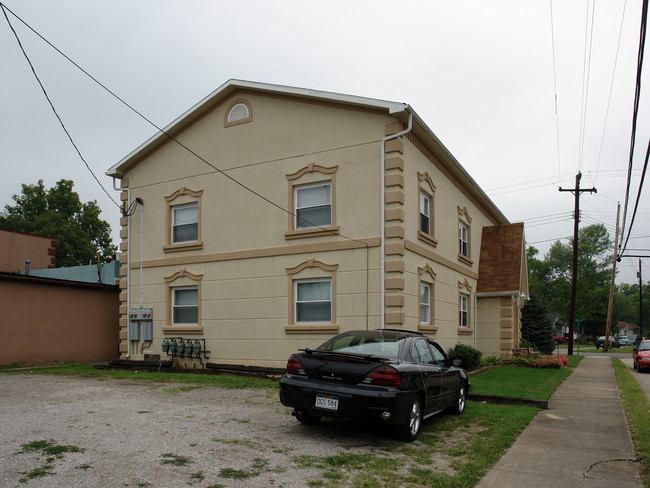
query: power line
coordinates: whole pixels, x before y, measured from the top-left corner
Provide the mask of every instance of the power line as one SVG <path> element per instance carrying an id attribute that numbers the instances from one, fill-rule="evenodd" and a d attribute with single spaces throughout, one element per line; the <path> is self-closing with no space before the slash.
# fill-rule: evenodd
<path id="1" fill-rule="evenodd" d="M 0 3 L 4 16 L 18 44 L 21 51 L 29 65 L 33 74 L 41 89 L 49 105 L 66 135 L 83 163 L 95 180 L 113 203 L 120 209 L 120 206 L 113 198 L 99 180 L 87 162 L 58 113 L 43 84 L 40 79 L 15 30 L 8 17 L 6 10 L 8 10 L 14 15 L 4 4 Z"/>
<path id="2" fill-rule="evenodd" d="M 643 0 L 642 11 L 642 15 L 639 39 L 639 47 L 637 61 L 637 68 L 635 88 L 635 94 L 631 135 L 628 169 L 628 174 L 626 188 L 624 208 L 621 235 L 625 235 L 625 229 L 628 206 L 632 172 L 633 160 L 635 145 L 638 111 L 640 100 L 642 71 L 646 33 L 646 26 L 648 10 L 648 0 Z M 623 254 L 627 239 L 622 247 L 619 257 Z M 628 233 L 628 238 L 631 231 L 631 224 Z M 646 168 L 647 166 L 647 155 L 646 157 Z M 637 205 L 638 201 L 639 194 L 637 197 Z"/>
<path id="3" fill-rule="evenodd" d="M 558 168 L 558 176 L 559 182 L 561 185 L 561 170 L 560 147 L 559 124 L 558 107 L 557 84 L 557 70 L 555 52 L 554 20 L 553 15 L 552 0 L 549 0 L 550 13 L 551 35 L 553 66 L 554 96 L 555 117 L 556 133 L 556 144 Z"/>
<path id="4" fill-rule="evenodd" d="M 245 190 L 278 209 L 296 218 L 296 214 L 269 199 L 241 182 L 216 166 L 198 154 L 148 118 L 124 100 L 84 69 L 28 24 L 5 5 L 0 2 L 0 6 L 22 50 L 22 45 L 16 32 L 10 22 L 6 13 L 8 11 L 25 26 L 79 70 L 103 89 L 120 102 L 152 126 L 159 132 L 204 163 Z M 77 148 L 61 120 L 55 110 L 40 81 L 37 76 L 38 82 L 56 115 L 75 148 Z M 101 184 L 92 171 L 77 149 L 77 152 L 102 188 L 116 205 L 120 207 Z M 341 238 L 362 244 L 368 249 L 368 244 L 364 241 L 357 239 L 338 233 Z M 314 227 L 331 233 L 332 231 L 321 226 L 310 222 L 303 218 L 302 220 L 310 224 Z M 36 74 L 31 62 L 23 49 L 23 51 L 36 77 Z"/>

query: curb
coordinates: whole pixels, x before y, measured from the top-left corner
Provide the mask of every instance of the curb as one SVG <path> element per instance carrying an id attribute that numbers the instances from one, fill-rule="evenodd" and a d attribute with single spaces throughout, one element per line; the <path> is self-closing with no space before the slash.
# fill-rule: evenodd
<path id="1" fill-rule="evenodd" d="M 520 405 L 533 406 L 542 409 L 548 409 L 548 400 L 544 400 L 524 398 L 509 397 L 505 396 L 476 394 L 470 393 L 469 392 L 468 397 L 469 400 L 480 402 L 486 402 L 498 404 Z"/>

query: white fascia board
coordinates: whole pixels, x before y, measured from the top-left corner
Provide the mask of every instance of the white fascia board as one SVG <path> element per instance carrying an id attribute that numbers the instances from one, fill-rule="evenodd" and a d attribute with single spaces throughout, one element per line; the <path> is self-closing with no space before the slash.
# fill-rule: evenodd
<path id="1" fill-rule="evenodd" d="M 408 108 L 407 104 L 351 95 L 279 85 L 232 79 L 226 82 L 190 108 L 127 155 L 106 171 L 105 175 L 120 178 L 122 174 L 118 169 L 135 157 L 161 141 L 170 139 L 167 134 L 173 135 L 176 130 L 214 105 L 214 103 L 237 89 L 249 89 L 255 91 L 280 94 L 357 106 L 369 108 L 386 110 L 390 114 L 403 112 Z"/>

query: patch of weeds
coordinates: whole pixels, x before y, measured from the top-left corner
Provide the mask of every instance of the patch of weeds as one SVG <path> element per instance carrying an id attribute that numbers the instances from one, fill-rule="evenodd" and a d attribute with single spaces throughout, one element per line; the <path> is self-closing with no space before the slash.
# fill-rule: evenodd
<path id="1" fill-rule="evenodd" d="M 144 414 L 151 413 L 151 411 L 150 411 L 142 410 L 144 411 L 139 411 L 136 413 L 140 414 Z"/>
<path id="2" fill-rule="evenodd" d="M 203 472 L 199 471 L 199 472 L 191 474 L 190 477 L 190 484 L 194 484 L 191 482 L 201 482 L 205 479 L 205 475 Z"/>
<path id="3" fill-rule="evenodd" d="M 78 466 L 76 466 L 75 469 L 82 470 L 87 470 L 93 467 L 92 465 L 84 464 Z"/>
<path id="4" fill-rule="evenodd" d="M 258 476 L 265 471 L 268 465 L 268 461 L 260 458 L 256 458 L 250 468 L 244 470 L 231 468 L 224 468 L 220 470 L 219 476 L 221 477 L 238 480 L 242 480 Z"/>
<path id="5" fill-rule="evenodd" d="M 251 448 L 256 448 L 256 443 L 249 439 L 245 439 L 241 440 L 237 439 L 230 439 L 212 438 L 212 441 L 215 442 L 230 445 L 234 445 L 243 446 Z"/>
<path id="6" fill-rule="evenodd" d="M 45 464 L 45 465 L 34 469 L 28 472 L 21 472 L 24 476 L 19 479 L 19 483 L 27 483 L 29 480 L 56 474 L 52 471 L 54 467 L 52 464 Z"/>
<path id="7" fill-rule="evenodd" d="M 250 421 L 249 419 L 239 419 L 233 418 L 232 421 L 242 424 L 246 424 L 251 422 Z"/>
<path id="8" fill-rule="evenodd" d="M 193 461 L 188 458 L 183 456 L 179 456 L 171 453 L 166 453 L 162 455 L 163 459 L 162 464 L 169 464 L 175 466 L 186 466 Z"/>
<path id="9" fill-rule="evenodd" d="M 31 471 L 21 472 L 24 476 L 18 482 L 25 483 L 29 480 L 55 474 L 53 471 L 54 467 L 54 462 L 58 459 L 62 459 L 65 453 L 72 452 L 83 452 L 83 450 L 76 446 L 57 445 L 51 440 L 40 440 L 27 443 L 22 445 L 22 450 L 17 453 L 22 454 L 36 452 L 40 452 L 46 456 L 46 463 L 42 466 L 35 468 Z"/>
<path id="10" fill-rule="evenodd" d="M 136 487 L 139 488 L 146 488 L 153 485 L 150 484 L 152 483 L 146 482 L 140 482 L 136 484 Z"/>
<path id="11" fill-rule="evenodd" d="M 214 484 L 207 487 L 205 488 L 225 488 L 225 485 L 218 483 L 216 484 Z"/>

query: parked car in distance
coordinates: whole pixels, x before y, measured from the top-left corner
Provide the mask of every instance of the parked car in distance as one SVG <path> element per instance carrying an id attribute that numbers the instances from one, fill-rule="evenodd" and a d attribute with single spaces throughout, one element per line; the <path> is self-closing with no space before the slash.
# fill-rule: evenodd
<path id="1" fill-rule="evenodd" d="M 293 414 L 302 424 L 318 423 L 322 417 L 367 419 L 390 425 L 401 440 L 412 441 L 418 437 L 425 419 L 446 410 L 456 414 L 463 414 L 470 384 L 466 373 L 458 360 L 451 361 L 437 343 L 417 332 L 385 329 L 346 332 L 333 337 L 315 349 L 303 349 L 289 358 L 285 374 L 280 381 L 280 399 L 282 404 L 294 409 Z"/>
<path id="2" fill-rule="evenodd" d="M 646 369 L 650 368 L 650 340 L 644 340 L 639 344 L 638 348 L 633 348 L 633 367 L 639 372 Z"/>
<path id="3" fill-rule="evenodd" d="M 621 347 L 622 346 L 630 346 L 635 344 L 634 340 L 631 338 L 627 336 L 619 336 L 617 340 Z"/>
<path id="4" fill-rule="evenodd" d="M 596 349 L 598 349 L 605 346 L 605 336 L 599 336 L 595 341 L 595 345 Z M 617 348 L 621 346 L 620 345 L 619 343 L 613 336 L 609 336 L 609 347 L 613 348 Z"/>

